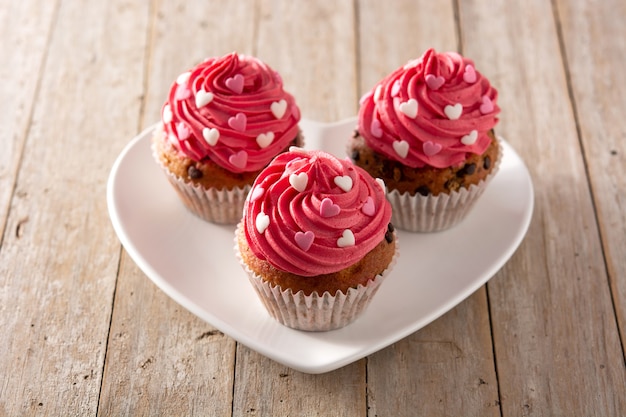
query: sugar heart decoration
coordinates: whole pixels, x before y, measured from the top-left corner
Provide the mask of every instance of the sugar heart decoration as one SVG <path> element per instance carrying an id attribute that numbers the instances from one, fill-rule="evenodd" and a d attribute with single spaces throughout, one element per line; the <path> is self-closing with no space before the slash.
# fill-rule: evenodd
<path id="1" fill-rule="evenodd" d="M 270 109 L 272 113 L 276 119 L 281 119 L 284 115 L 286 111 L 287 107 L 287 101 L 284 99 L 279 100 L 281 101 L 274 102 L 270 105 Z"/>
<path id="2" fill-rule="evenodd" d="M 262 212 L 260 212 L 257 216 L 255 220 L 255 225 L 258 232 L 258 233 L 263 234 L 265 230 L 266 230 L 270 223 L 270 219 L 269 216 Z"/>
<path id="3" fill-rule="evenodd" d="M 465 68 L 463 76 L 463 80 L 468 83 L 471 84 L 475 82 L 477 78 L 476 74 L 475 69 L 472 65 L 468 64 Z"/>
<path id="4" fill-rule="evenodd" d="M 423 149 L 424 153 L 428 156 L 432 156 L 440 152 L 442 148 L 442 145 L 438 143 L 435 143 L 431 141 L 425 141 L 423 145 Z"/>
<path id="5" fill-rule="evenodd" d="M 443 76 L 436 76 L 432 74 L 429 74 L 425 76 L 425 80 L 428 87 L 432 90 L 436 90 L 438 89 L 444 84 L 445 80 Z"/>
<path id="6" fill-rule="evenodd" d="M 459 103 L 454 104 L 456 105 L 446 105 L 444 109 L 444 112 L 446 115 L 450 120 L 454 120 L 459 119 L 462 113 L 463 108 L 461 104 Z"/>
<path id="7" fill-rule="evenodd" d="M 488 114 L 492 112 L 494 108 L 493 103 L 490 98 L 486 95 L 485 94 L 482 98 L 482 103 L 480 107 L 480 112 L 483 114 Z"/>
<path id="8" fill-rule="evenodd" d="M 386 192 L 386 186 L 384 180 L 383 180 L 380 178 L 376 178 L 375 180 L 377 183 L 381 188 L 383 192 Z"/>
<path id="9" fill-rule="evenodd" d="M 401 141 L 394 141 L 392 145 L 393 148 L 397 155 L 398 154 L 401 158 L 405 158 L 408 154 L 409 148 L 409 144 L 408 142 L 404 140 L 399 140 Z"/>
<path id="10" fill-rule="evenodd" d="M 308 177 L 307 173 L 303 172 L 297 174 L 295 173 L 291 174 L 289 178 L 289 182 L 292 186 L 295 189 L 299 192 L 303 192 L 305 190 L 308 183 Z"/>
<path id="11" fill-rule="evenodd" d="M 176 124 L 176 128 L 179 140 L 184 140 L 188 138 L 191 134 L 191 131 L 187 125 L 182 122 L 180 122 Z"/>
<path id="12" fill-rule="evenodd" d="M 203 88 L 196 93 L 195 98 L 195 103 L 197 108 L 200 108 L 205 106 L 210 103 L 213 99 L 215 95 L 211 92 L 207 92 Z"/>
<path id="13" fill-rule="evenodd" d="M 176 82 L 179 85 L 186 85 L 190 77 L 191 73 L 192 72 L 184 72 L 177 77 Z"/>
<path id="14" fill-rule="evenodd" d="M 383 134 L 380 121 L 376 119 L 372 119 L 370 130 L 372 135 L 377 138 L 381 138 Z"/>
<path id="15" fill-rule="evenodd" d="M 256 141 L 260 148 L 264 149 L 265 148 L 269 146 L 273 141 L 275 137 L 274 133 L 270 131 L 268 132 L 259 134 L 256 138 Z"/>
<path id="16" fill-rule="evenodd" d="M 334 177 L 334 183 L 345 192 L 349 192 L 352 188 L 353 184 L 353 181 L 351 177 L 347 176 L 338 176 Z"/>
<path id="17" fill-rule="evenodd" d="M 241 169 L 245 168 L 247 161 L 248 155 L 246 151 L 242 150 L 239 151 L 229 156 L 229 162 L 234 166 L 240 169 Z"/>
<path id="18" fill-rule="evenodd" d="M 345 247 L 354 246 L 355 244 L 355 238 L 353 232 L 349 229 L 345 229 L 342 234 L 342 235 L 337 241 L 337 246 L 342 248 Z"/>
<path id="19" fill-rule="evenodd" d="M 375 213 L 375 207 L 373 198 L 370 196 L 368 196 L 365 202 L 362 207 L 362 211 L 365 215 L 369 216 L 373 216 Z"/>
<path id="20" fill-rule="evenodd" d="M 461 142 L 465 145 L 469 145 L 468 146 L 472 145 L 476 142 L 478 133 L 477 130 L 471 130 L 469 134 L 465 135 L 461 138 Z"/>
<path id="21" fill-rule="evenodd" d="M 173 115 L 171 109 L 169 105 L 165 105 L 163 109 L 162 116 L 162 122 L 166 124 L 171 122 L 173 118 Z"/>
<path id="22" fill-rule="evenodd" d="M 329 197 L 323 199 L 320 205 L 320 215 L 323 217 L 331 217 L 335 216 L 339 214 L 341 210 L 339 205 L 333 203 L 333 202 Z"/>
<path id="23" fill-rule="evenodd" d="M 309 250 L 314 240 L 315 235 L 312 231 L 308 231 L 304 232 L 299 231 L 295 234 L 294 238 L 298 246 L 305 252 Z"/>
<path id="24" fill-rule="evenodd" d="M 391 96 L 394 97 L 399 93 L 401 88 L 401 84 L 400 80 L 395 80 L 392 86 L 391 92 Z"/>
<path id="25" fill-rule="evenodd" d="M 234 116 L 229 118 L 228 121 L 228 125 L 235 130 L 242 132 L 245 131 L 247 123 L 247 118 L 245 114 L 241 113 L 238 113 Z"/>
<path id="26" fill-rule="evenodd" d="M 180 101 L 186 99 L 191 96 L 191 90 L 185 85 L 177 85 L 177 87 L 175 93 L 175 99 Z"/>
<path id="27" fill-rule="evenodd" d="M 225 82 L 226 86 L 232 91 L 238 94 L 242 93 L 244 85 L 244 79 L 243 75 L 239 74 L 237 74 L 232 77 L 227 78 Z"/>
<path id="28" fill-rule="evenodd" d="M 250 202 L 253 202 L 257 200 L 265 193 L 265 189 L 264 188 L 260 186 L 256 186 L 252 191 L 250 194 Z"/>
<path id="29" fill-rule="evenodd" d="M 374 92 L 374 96 L 373 97 L 375 102 L 377 102 L 380 98 L 382 94 L 382 86 L 380 85 L 378 85 L 375 90 Z"/>
<path id="30" fill-rule="evenodd" d="M 410 118 L 414 118 L 417 116 L 418 110 L 418 105 L 417 100 L 412 98 L 405 102 L 399 104 L 399 110 L 403 113 L 408 117 Z"/>
<path id="31" fill-rule="evenodd" d="M 211 146 L 215 146 L 218 141 L 220 136 L 219 131 L 215 128 L 208 128 L 208 127 L 203 129 L 202 133 L 203 137 L 207 143 Z"/>

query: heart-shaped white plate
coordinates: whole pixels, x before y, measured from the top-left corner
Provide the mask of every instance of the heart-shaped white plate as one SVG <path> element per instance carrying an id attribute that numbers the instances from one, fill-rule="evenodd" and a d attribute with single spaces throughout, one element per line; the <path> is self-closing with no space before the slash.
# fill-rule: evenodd
<path id="1" fill-rule="evenodd" d="M 135 137 L 121 153 L 110 172 L 107 193 L 109 213 L 116 232 L 127 252 L 146 275 L 170 297 L 202 319 L 243 344 L 276 361 L 303 372 L 316 373 L 331 371 L 379 350 L 418 330 L 454 307 L 481 286 L 499 270 L 515 251 L 527 231 L 533 208 L 533 191 L 530 175 L 522 160 L 504 140 L 504 154 L 500 169 L 468 217 L 460 224 L 445 232 L 422 234 L 399 231 L 400 253 L 397 263 L 363 315 L 350 325 L 338 330 L 317 333 L 298 331 L 282 326 L 267 314 L 234 255 L 234 226 L 218 226 L 200 220 L 185 209 L 152 157 L 150 143 L 153 126 Z M 301 125 L 308 148 L 322 149 L 343 157 L 346 143 L 356 124 L 355 118 L 327 125 L 302 119 Z"/>

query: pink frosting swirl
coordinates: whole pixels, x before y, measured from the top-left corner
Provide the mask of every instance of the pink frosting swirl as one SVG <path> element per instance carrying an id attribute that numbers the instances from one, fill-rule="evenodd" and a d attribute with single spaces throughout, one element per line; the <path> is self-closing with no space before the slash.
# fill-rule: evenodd
<path id="1" fill-rule="evenodd" d="M 473 62 L 454 52 L 438 53 L 433 49 L 429 49 L 419 58 L 396 70 L 387 76 L 362 98 L 359 114 L 359 132 L 373 150 L 413 168 L 428 166 L 443 168 L 463 163 L 468 153 L 482 154 L 491 143 L 487 134 L 497 123 L 497 115 L 500 110 L 496 103 L 497 92 L 485 77 L 475 70 Z"/>
<path id="2" fill-rule="evenodd" d="M 303 276 L 313 276 L 337 272 L 359 261 L 383 240 L 391 217 L 391 209 L 381 184 L 367 173 L 347 160 L 341 160 L 321 151 L 305 151 L 299 148 L 294 148 L 289 152 L 280 154 L 256 179 L 244 208 L 243 226 L 248 243 L 254 254 L 280 270 Z"/>
<path id="3" fill-rule="evenodd" d="M 298 122 L 300 118 L 300 112 L 293 97 L 283 90 L 282 80 L 277 72 L 256 58 L 232 53 L 220 58 L 210 58 L 179 76 L 170 89 L 168 99 L 162 108 L 162 120 L 168 140 L 183 154 L 196 161 L 210 159 L 227 170 L 236 173 L 257 171 L 267 165 L 273 157 L 288 146 L 299 133 Z"/>

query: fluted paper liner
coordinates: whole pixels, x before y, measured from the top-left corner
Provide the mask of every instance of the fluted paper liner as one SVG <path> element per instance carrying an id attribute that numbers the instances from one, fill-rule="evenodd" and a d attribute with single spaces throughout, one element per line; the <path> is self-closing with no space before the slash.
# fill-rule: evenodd
<path id="1" fill-rule="evenodd" d="M 401 193 L 396 190 L 387 191 L 387 197 L 393 209 L 391 223 L 397 228 L 412 232 L 433 232 L 446 230 L 458 224 L 466 217 L 499 169 L 503 150 L 500 140 L 498 140 L 499 148 L 498 157 L 492 170 L 486 178 L 477 184 L 473 184 L 469 187 L 448 193 L 441 193 L 436 196 L 430 195 L 424 196 L 420 194 L 411 195 L 407 193 Z"/>
<path id="2" fill-rule="evenodd" d="M 206 221 L 219 224 L 237 224 L 241 219 L 245 200 L 251 188 L 251 185 L 229 189 L 225 188 L 221 189 L 211 188 L 205 189 L 204 187 L 184 181 L 184 179 L 170 172 L 167 168 L 160 160 L 153 150 L 153 156 L 165 174 L 169 182 L 177 193 L 186 208 L 195 215 Z"/>
<path id="3" fill-rule="evenodd" d="M 241 259 L 238 243 L 235 244 L 236 255 L 247 274 L 259 298 L 270 315 L 280 323 L 291 328 L 308 331 L 326 331 L 341 328 L 353 322 L 366 310 L 375 294 L 395 264 L 399 253 L 397 234 L 394 234 L 396 245 L 394 256 L 384 272 L 369 280 L 365 286 L 359 284 L 357 288 L 351 288 L 345 293 L 338 290 L 334 296 L 325 291 L 321 296 L 316 292 L 306 296 L 302 290 L 294 294 L 291 289 L 283 290 L 278 286 L 273 286 L 251 270 Z"/>

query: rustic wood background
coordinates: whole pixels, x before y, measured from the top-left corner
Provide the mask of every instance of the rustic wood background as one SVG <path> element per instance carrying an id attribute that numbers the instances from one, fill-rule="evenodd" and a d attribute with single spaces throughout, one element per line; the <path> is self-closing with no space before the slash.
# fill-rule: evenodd
<path id="1" fill-rule="evenodd" d="M 0 330 L 0 416 L 50 415 L 355 416 L 626 416 L 626 58 L 626 2 L 622 0 L 531 0 L 522 2 L 475 0 L 333 0 L 153 1 L 0 0 Z M 296 96 L 305 118 L 331 122 L 356 114 L 359 97 L 385 74 L 432 46 L 440 50 L 457 50 L 470 57 L 500 91 L 501 120 L 498 130 L 526 161 L 534 181 L 536 203 L 528 235 L 510 261 L 481 289 L 434 323 L 378 353 L 322 376 L 303 374 L 277 364 L 229 338 L 177 305 L 147 279 L 124 251 L 109 221 L 105 198 L 106 180 L 115 158 L 132 137 L 156 120 L 171 79 L 205 57 L 236 51 L 257 56 L 281 72 L 287 89 Z"/>

